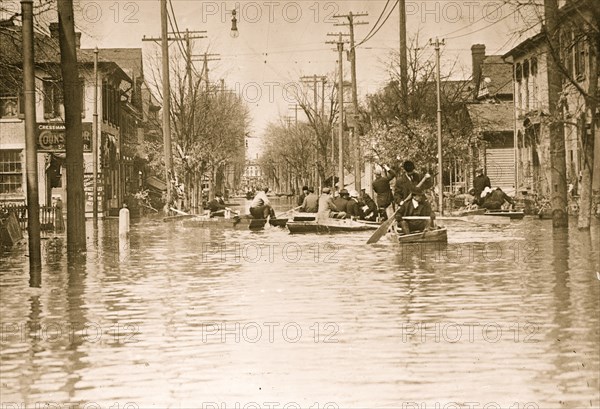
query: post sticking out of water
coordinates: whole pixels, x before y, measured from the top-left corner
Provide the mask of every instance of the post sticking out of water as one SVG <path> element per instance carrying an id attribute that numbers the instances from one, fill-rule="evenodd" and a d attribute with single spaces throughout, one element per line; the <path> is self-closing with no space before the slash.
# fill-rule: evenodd
<path id="1" fill-rule="evenodd" d="M 130 226 L 129 219 L 129 211 L 126 204 L 124 204 L 122 209 L 120 210 L 119 215 L 119 238 L 125 238 L 129 236 L 129 230 Z"/>

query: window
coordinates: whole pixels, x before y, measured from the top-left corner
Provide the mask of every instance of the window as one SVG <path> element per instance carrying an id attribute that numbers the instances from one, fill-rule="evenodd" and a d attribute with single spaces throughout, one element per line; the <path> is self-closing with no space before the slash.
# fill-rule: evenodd
<path id="1" fill-rule="evenodd" d="M 585 79 L 586 71 L 586 53 L 584 40 L 580 39 L 575 42 L 575 80 L 581 81 Z"/>
<path id="2" fill-rule="evenodd" d="M 563 65 L 567 72 L 570 77 L 573 73 L 573 46 L 572 39 L 573 33 L 569 28 L 561 34 L 561 48 L 563 61 Z"/>
<path id="3" fill-rule="evenodd" d="M 0 194 L 18 194 L 23 193 L 23 178 L 22 171 L 21 150 L 0 150 Z"/>
<path id="4" fill-rule="evenodd" d="M 9 95 L 0 96 L 0 118 L 15 118 L 19 117 L 20 111 L 20 102 L 19 104 L 20 99 L 16 96 Z"/>
<path id="5" fill-rule="evenodd" d="M 60 81 L 51 79 L 44 79 L 43 82 L 44 104 L 44 118 L 48 119 L 51 118 L 56 118 L 64 116 L 63 113 L 63 100 L 62 85 Z"/>
<path id="6" fill-rule="evenodd" d="M 530 73 L 530 64 L 529 60 L 525 60 L 523 64 L 523 68 L 524 88 L 524 97 L 523 95 L 524 102 L 524 106 L 525 110 L 529 110 L 530 106 L 530 89 L 529 91 L 530 83 L 529 79 Z"/>

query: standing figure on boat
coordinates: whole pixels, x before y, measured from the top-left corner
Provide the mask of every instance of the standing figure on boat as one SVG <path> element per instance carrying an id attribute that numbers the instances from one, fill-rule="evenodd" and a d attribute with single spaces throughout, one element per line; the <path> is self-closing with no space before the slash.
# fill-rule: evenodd
<path id="1" fill-rule="evenodd" d="M 331 189 L 326 187 L 322 189 L 322 193 L 319 198 L 318 203 L 318 209 L 317 220 L 328 219 L 333 213 L 337 213 L 339 211 L 335 205 L 331 196 Z"/>
<path id="2" fill-rule="evenodd" d="M 220 192 L 216 192 L 213 200 L 209 201 L 207 206 L 210 212 L 210 217 L 224 217 L 225 215 L 226 208 L 223 196 Z"/>
<path id="3" fill-rule="evenodd" d="M 376 193 L 376 202 L 383 218 L 387 220 L 393 214 L 394 210 L 392 205 L 393 201 L 393 195 L 390 184 L 391 180 L 396 176 L 395 172 L 387 165 L 383 165 L 383 172 L 381 168 L 376 168 L 375 173 L 376 177 L 372 184 L 373 191 Z"/>
<path id="4" fill-rule="evenodd" d="M 487 188 L 491 189 L 491 183 L 489 177 L 484 174 L 483 168 L 478 168 L 476 171 L 476 175 L 473 181 L 474 196 L 477 203 L 480 205 L 484 202 L 480 201 L 482 192 Z"/>
<path id="5" fill-rule="evenodd" d="M 275 214 L 273 209 L 267 196 L 267 192 L 269 191 L 269 187 L 265 187 L 264 189 L 257 192 L 250 206 L 250 213 L 254 219 L 266 219 L 269 217 L 273 219 L 275 218 Z"/>
<path id="6" fill-rule="evenodd" d="M 303 186 L 302 191 L 302 195 L 301 193 L 297 200 L 297 206 L 301 206 L 303 203 L 305 198 L 308 196 L 309 192 L 309 187 L 307 186 Z"/>
<path id="7" fill-rule="evenodd" d="M 300 212 L 316 213 L 318 210 L 319 196 L 314 192 L 314 188 L 310 187 L 308 190 L 308 195 L 304 199 L 300 207 Z"/>
<path id="8" fill-rule="evenodd" d="M 396 215 L 396 220 L 401 227 L 404 234 L 408 234 L 412 232 L 421 231 L 427 231 L 434 227 L 435 215 L 421 188 L 415 187 L 411 189 L 411 197 L 401 205 Z M 407 220 L 403 218 L 410 216 L 428 217 L 428 219 L 416 220 Z"/>
<path id="9" fill-rule="evenodd" d="M 421 180 L 420 176 L 415 170 L 415 164 L 411 161 L 405 161 L 402 166 L 404 170 L 404 173 L 396 178 L 396 183 L 394 189 L 394 199 L 396 204 L 400 206 L 403 204 L 412 192 L 417 186 Z"/>
<path id="10" fill-rule="evenodd" d="M 339 218 L 345 218 L 347 214 L 347 206 L 349 202 L 349 197 L 350 199 L 349 193 L 347 189 L 343 189 L 339 192 L 339 196 L 333 199 L 333 202 L 338 211 L 336 214 L 331 215 L 332 217 Z"/>
<path id="11" fill-rule="evenodd" d="M 506 201 L 514 208 L 515 204 L 514 200 L 510 197 L 498 187 L 493 190 L 487 186 L 481 194 L 481 207 L 490 210 L 500 210 Z"/>

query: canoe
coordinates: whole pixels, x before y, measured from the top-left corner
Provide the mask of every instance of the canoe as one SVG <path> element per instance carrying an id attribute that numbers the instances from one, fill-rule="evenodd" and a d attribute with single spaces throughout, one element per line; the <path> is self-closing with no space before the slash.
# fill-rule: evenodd
<path id="1" fill-rule="evenodd" d="M 310 233 L 322 233 L 351 232 L 375 230 L 379 227 L 380 223 L 361 221 L 354 221 L 350 219 L 336 219 L 332 218 L 325 221 L 307 220 L 296 220 L 296 216 L 293 221 L 287 221 L 287 227 L 291 234 Z M 300 216 L 301 219 L 307 216 Z"/>
<path id="2" fill-rule="evenodd" d="M 423 232 L 417 232 L 408 234 L 398 233 L 397 235 L 399 243 L 413 243 L 436 242 L 440 242 L 447 243 L 447 231 L 446 227 L 438 227 L 438 228 Z"/>
<path id="3" fill-rule="evenodd" d="M 205 217 L 197 217 L 184 220 L 182 223 L 184 227 L 235 229 L 240 229 L 259 230 L 264 228 L 267 222 L 267 219 L 258 219 L 243 217 L 244 216 L 227 219 L 220 217 L 215 217 L 211 218 Z M 284 227 L 289 219 L 274 219 L 269 221 L 269 225 L 276 227 Z"/>
<path id="4" fill-rule="evenodd" d="M 522 211 L 518 211 L 503 209 L 499 209 L 497 210 L 490 210 L 484 213 L 485 216 L 497 216 L 508 217 L 511 219 L 523 219 L 524 217 L 524 212 Z"/>

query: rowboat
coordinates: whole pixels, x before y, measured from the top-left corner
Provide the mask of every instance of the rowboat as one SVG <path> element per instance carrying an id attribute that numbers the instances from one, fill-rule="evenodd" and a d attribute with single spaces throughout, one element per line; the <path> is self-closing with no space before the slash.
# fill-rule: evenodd
<path id="1" fill-rule="evenodd" d="M 239 229 L 242 230 L 246 229 L 251 230 L 259 230 L 264 228 L 267 222 L 267 219 L 256 219 L 244 216 L 231 218 L 215 217 L 210 217 L 198 216 L 193 218 L 189 218 L 182 221 L 183 227 L 206 228 Z M 269 225 L 276 227 L 284 227 L 289 219 L 269 219 Z"/>
<path id="2" fill-rule="evenodd" d="M 397 233 L 397 238 L 399 243 L 417 243 L 436 242 L 440 242 L 447 243 L 447 229 L 444 227 L 438 227 L 431 230 L 425 231 L 406 234 L 401 233 Z"/>
<path id="3" fill-rule="evenodd" d="M 313 216 L 313 220 L 305 220 L 311 217 L 309 216 L 297 216 L 291 221 L 287 221 L 287 227 L 291 234 L 310 233 L 322 233 L 351 232 L 375 230 L 379 227 L 380 223 L 363 221 L 356 221 L 349 219 L 338 219 L 332 218 L 325 220 L 316 220 Z"/>
<path id="4" fill-rule="evenodd" d="M 497 216 L 508 217 L 511 219 L 515 219 L 519 220 L 524 218 L 524 212 L 522 211 L 517 211 L 505 209 L 500 209 L 496 210 L 489 210 L 483 214 L 486 216 Z"/>

